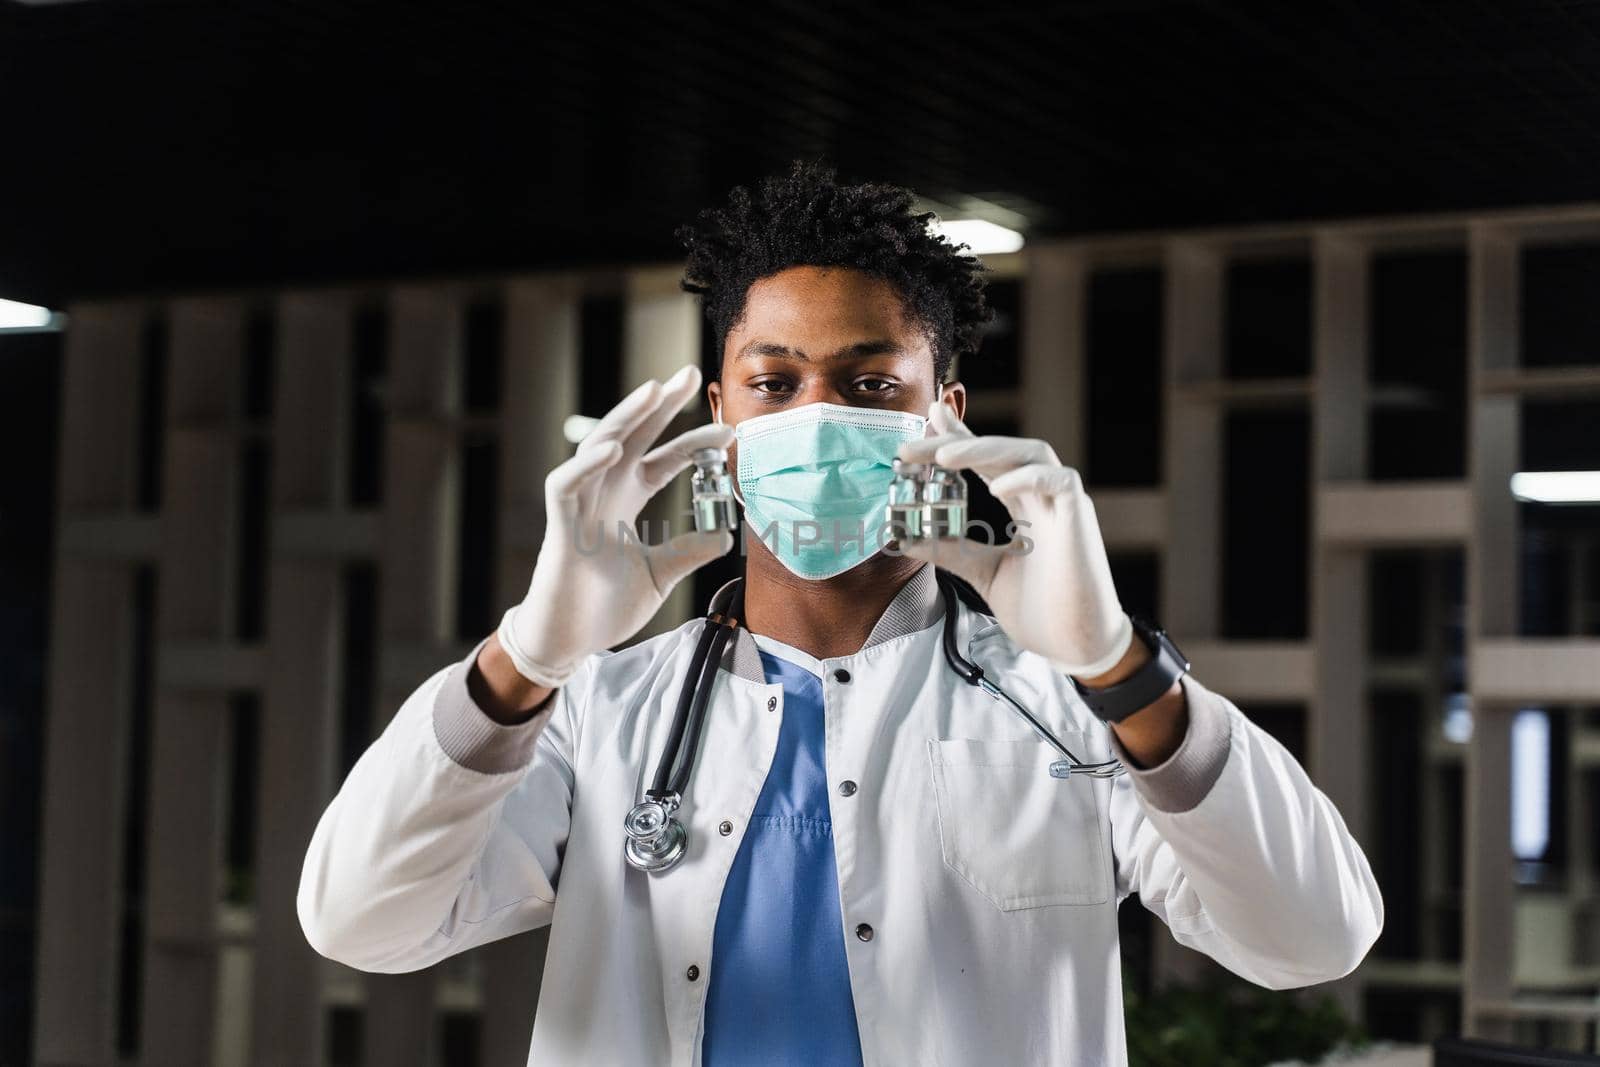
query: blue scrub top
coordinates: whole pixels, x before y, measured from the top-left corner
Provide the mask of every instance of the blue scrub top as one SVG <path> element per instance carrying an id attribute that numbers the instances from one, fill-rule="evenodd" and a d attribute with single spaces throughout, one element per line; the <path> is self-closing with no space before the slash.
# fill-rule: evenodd
<path id="1" fill-rule="evenodd" d="M 752 1064 L 774 1065 L 861 1064 L 860 1044 L 846 961 L 825 770 L 824 720 L 821 678 L 809 669 L 764 651 L 760 653 L 768 683 L 783 685 L 784 711 L 775 756 L 724 889 L 717 916 L 710 967 L 702 1055 L 706 1067 Z"/>

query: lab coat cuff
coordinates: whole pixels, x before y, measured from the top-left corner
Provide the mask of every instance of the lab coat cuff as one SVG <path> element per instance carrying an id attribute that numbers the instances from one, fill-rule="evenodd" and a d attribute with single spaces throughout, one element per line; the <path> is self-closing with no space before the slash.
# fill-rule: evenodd
<path id="1" fill-rule="evenodd" d="M 465 658 L 449 668 L 434 700 L 432 716 L 435 738 L 441 749 L 456 763 L 470 770 L 486 774 L 502 774 L 522 769 L 532 761 L 536 741 L 551 716 L 557 700 L 554 692 L 546 699 L 546 706 L 524 722 L 506 725 L 491 718 L 471 696 L 467 682 L 470 670 L 489 636 L 479 641 Z"/>
<path id="2" fill-rule="evenodd" d="M 1148 804 L 1161 811 L 1171 813 L 1185 812 L 1198 806 L 1219 779 L 1228 758 L 1231 746 L 1232 719 L 1221 698 L 1186 673 L 1179 679 L 1185 695 L 1188 718 L 1186 732 L 1177 749 L 1164 761 L 1154 767 L 1139 769 L 1114 733 L 1108 730 L 1109 740 L 1115 754 L 1124 764 L 1138 792 Z"/>

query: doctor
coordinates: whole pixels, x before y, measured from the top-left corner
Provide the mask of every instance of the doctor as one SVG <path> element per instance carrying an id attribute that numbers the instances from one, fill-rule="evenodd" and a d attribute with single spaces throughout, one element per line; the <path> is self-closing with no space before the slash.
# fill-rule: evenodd
<path id="1" fill-rule="evenodd" d="M 1043 441 L 971 434 L 961 384 L 943 380 L 987 320 L 979 263 L 926 231 L 903 188 L 842 184 L 822 165 L 799 163 L 679 231 L 690 251 L 686 289 L 702 293 L 722 354 L 719 378 L 705 387 L 715 422 L 659 443 L 665 425 L 701 391 L 695 369 L 634 389 L 546 480 L 547 528 L 527 595 L 465 658 L 423 681 L 357 763 L 321 818 L 306 855 L 297 906 L 306 937 L 321 954 L 367 972 L 406 972 L 548 922 L 552 932 L 528 1061 L 537 1064 L 1125 1064 L 1116 908 L 1132 892 L 1186 944 L 1257 984 L 1283 989 L 1336 979 L 1354 970 L 1382 929 L 1383 904 L 1366 859 L 1335 808 L 1282 746 L 1163 651 L 1169 639 L 1119 607 L 1092 504 L 1079 477 Z M 705 446 L 729 447 L 745 508 L 742 624 L 719 660 L 682 808 L 687 852 L 670 870 L 643 872 L 624 860 L 624 818 L 652 783 L 703 620 L 624 648 L 679 580 L 734 547 L 730 534 L 686 532 L 653 547 L 613 536 Z M 955 540 L 882 545 L 851 533 L 878 523 L 892 459 L 964 468 L 1007 506 L 1022 535 L 1009 548 Z M 965 577 L 993 612 L 957 605 L 958 647 L 1085 762 L 1123 761 L 1121 777 L 1051 776 L 1055 753 L 1017 713 L 955 674 L 941 650 L 945 613 L 934 566 Z"/>

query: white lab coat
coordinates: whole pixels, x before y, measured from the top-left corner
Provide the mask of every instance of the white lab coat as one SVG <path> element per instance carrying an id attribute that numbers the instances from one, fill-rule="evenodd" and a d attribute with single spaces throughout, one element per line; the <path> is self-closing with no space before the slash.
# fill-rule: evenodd
<path id="1" fill-rule="evenodd" d="M 1015 712 L 959 679 L 941 654 L 941 606 L 927 567 L 900 593 L 861 652 L 822 661 L 826 761 L 845 950 L 866 1065 L 1125 1064 L 1116 906 L 1133 891 L 1178 939 L 1258 984 L 1280 989 L 1336 979 L 1356 967 L 1382 928 L 1383 904 L 1366 858 L 1337 811 L 1282 746 L 1192 674 L 1183 680 L 1191 720 L 1182 748 L 1160 766 L 1110 780 L 1049 777 L 1052 752 Z M 741 634 L 716 676 L 699 759 L 680 814 L 689 832 L 687 857 L 665 874 L 647 875 L 625 864 L 623 818 L 653 775 L 701 620 L 623 650 L 589 657 L 547 710 L 525 725 L 494 724 L 469 698 L 464 675 L 479 649 L 422 682 L 355 766 L 319 821 L 305 859 L 297 906 L 306 937 L 321 954 L 367 972 L 409 972 L 487 942 L 551 922 L 548 958 L 533 1029 L 529 1064 L 697 1064 L 720 894 L 773 757 L 784 708 L 782 686 L 764 683 L 749 634 Z M 1126 753 L 1045 659 L 1017 648 L 993 619 L 962 606 L 958 633 L 966 652 L 1088 761 Z"/>

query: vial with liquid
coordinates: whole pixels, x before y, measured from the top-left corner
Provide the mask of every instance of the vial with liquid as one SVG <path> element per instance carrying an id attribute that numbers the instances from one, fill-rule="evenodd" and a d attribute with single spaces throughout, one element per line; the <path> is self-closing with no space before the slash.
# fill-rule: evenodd
<path id="1" fill-rule="evenodd" d="M 692 505 L 695 529 L 701 532 L 718 530 L 737 531 L 738 520 L 732 488 L 732 478 L 727 469 L 727 456 L 724 450 L 717 448 L 702 448 L 692 454 L 694 469 L 691 479 Z"/>
<path id="2" fill-rule="evenodd" d="M 924 507 L 925 536 L 931 538 L 964 536 L 967 518 L 968 497 L 965 479 L 958 470 L 930 465 L 924 482 L 922 498 Z"/>
<path id="3" fill-rule="evenodd" d="M 919 540 L 925 537 L 925 512 L 922 500 L 927 466 L 893 459 L 893 473 L 886 511 L 886 519 L 890 535 L 898 539 Z"/>

